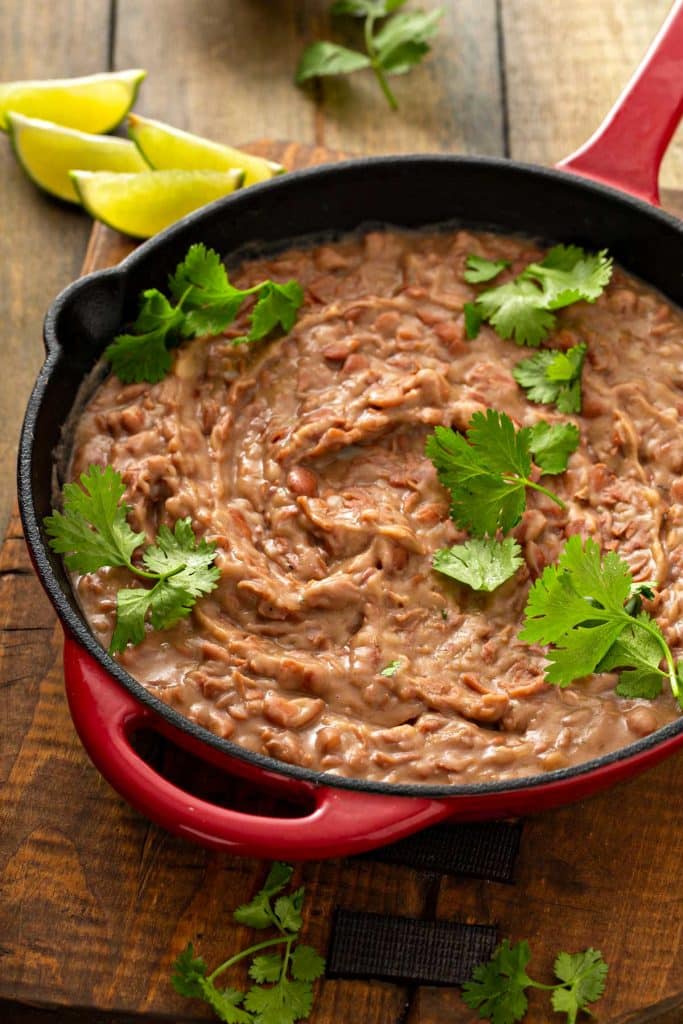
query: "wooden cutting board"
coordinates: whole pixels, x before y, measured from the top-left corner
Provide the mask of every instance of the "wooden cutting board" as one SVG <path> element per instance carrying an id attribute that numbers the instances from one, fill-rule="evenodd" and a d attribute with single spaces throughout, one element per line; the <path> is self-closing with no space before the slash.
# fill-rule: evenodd
<path id="1" fill-rule="evenodd" d="M 74 733 L 63 692 L 60 628 L 31 568 L 15 514 L 0 554 L 0 1019 L 4 1022 L 194 1020 L 212 1019 L 210 1010 L 176 996 L 168 983 L 171 962 L 189 940 L 212 966 L 243 944 L 247 934 L 231 922 L 231 910 L 263 882 L 265 863 L 209 852 L 168 835 L 129 808 L 93 768 Z M 298 867 L 294 878 L 306 885 L 305 939 L 325 951 L 334 907 L 496 924 L 501 936 L 530 939 L 533 955 L 530 974 L 548 982 L 557 951 L 599 947 L 611 967 L 606 994 L 597 1007 L 602 1024 L 679 1024 L 683 1019 L 683 801 L 681 795 L 683 752 L 641 777 L 582 803 L 532 818 L 525 823 L 515 885 L 442 877 L 359 859 L 311 863 Z M 339 980 L 320 983 L 310 1024 L 471 1024 L 476 1018 L 463 1004 L 458 990 Z M 202 790 L 242 806 L 253 805 L 254 795 L 191 763 L 159 741 L 148 747 L 159 768 L 172 776 L 181 763 Z M 84 272 L 115 264 L 134 247 L 132 241 L 96 225 L 86 256 Z M 337 158 L 342 154 L 292 144 L 263 142 L 248 148 L 294 169 Z M 533 994 L 526 1024 L 548 1024 L 546 996 Z M 680 196 L 670 194 L 666 203 L 681 210 Z M 53 1009 L 57 1016 L 28 1008 L 28 1004 Z"/>

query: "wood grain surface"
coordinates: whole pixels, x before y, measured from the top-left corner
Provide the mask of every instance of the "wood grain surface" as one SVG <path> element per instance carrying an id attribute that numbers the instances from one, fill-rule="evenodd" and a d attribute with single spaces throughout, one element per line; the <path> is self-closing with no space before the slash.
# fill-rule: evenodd
<path id="1" fill-rule="evenodd" d="M 327 0 L 75 0 L 67 5 L 38 0 L 3 0 L 0 36 L 3 79 L 82 74 L 110 67 L 141 66 L 149 70 L 137 110 L 225 141 L 272 136 L 357 152 L 444 151 L 499 154 L 550 163 L 574 149 L 598 123 L 637 63 L 670 5 L 664 0 L 465 0 L 449 3 L 433 54 L 423 66 L 395 83 L 401 110 L 391 115 L 367 75 L 298 90 L 290 82 L 300 51 L 313 38 L 345 35 L 329 18 Z M 12 519 L 0 559 L 0 1015 L 3 1024 L 211 1020 L 210 1011 L 176 997 L 168 985 L 169 965 L 190 938 L 213 964 L 248 938 L 229 918 L 232 908 L 263 881 L 266 864 L 207 853 L 167 835 L 129 809 L 95 772 L 73 732 L 63 696 L 60 632 L 31 570 L 16 519 Z M 546 979 L 555 950 L 600 946 L 613 969 L 597 1018 L 604 1024 L 681 1024 L 683 1018 L 683 889 L 679 881 L 683 826 L 680 778 L 683 759 L 680 754 L 644 776 L 592 800 L 527 821 L 515 886 L 434 877 L 361 860 L 304 865 L 296 874 L 307 886 L 305 938 L 324 950 L 333 906 L 419 915 L 434 907 L 441 918 L 497 923 L 502 935 L 532 940 L 534 971 Z M 79 272 L 91 225 L 80 212 L 46 199 L 25 180 L 5 145 L 0 148 L 0 259 L 5 287 L 0 292 L 5 361 L 0 381 L 0 534 L 13 502 L 13 466 L 19 420 L 41 356 L 41 323 L 48 301 Z M 338 981 L 321 984 L 310 1024 L 474 1024 L 457 990 Z M 148 754 L 165 773 L 189 770 L 198 788 L 241 803 L 254 798 L 153 741 Z M 683 213 L 683 149 L 680 132 L 664 165 L 665 203 Z M 87 253 L 90 267 L 120 257 L 130 243 L 98 230 Z M 527 1024 L 550 1024 L 546 1003 L 534 997 Z"/>
<path id="2" fill-rule="evenodd" d="M 25 1021 L 22 1001 L 102 1013 L 102 1020 L 126 1020 L 132 1014 L 179 1021 L 207 1019 L 210 1012 L 173 994 L 168 981 L 172 960 L 190 940 L 212 964 L 246 943 L 248 932 L 232 923 L 229 911 L 263 880 L 266 864 L 207 852 L 169 836 L 127 807 L 93 769 L 74 734 L 63 695 L 60 630 L 32 572 L 15 517 L 0 556 L 0 676 L 4 728 L 0 772 L 0 1006 L 11 1019 Z M 683 1014 L 683 924 L 681 887 L 676 883 L 683 830 L 683 805 L 676 799 L 683 759 L 681 754 L 632 783 L 583 803 L 529 820 L 525 825 L 515 886 L 445 878 L 358 859 L 303 865 L 295 876 L 307 886 L 305 938 L 324 951 L 334 906 L 419 916 L 434 908 L 441 919 L 496 924 L 503 936 L 532 938 L 536 974 L 549 978 L 555 951 L 599 947 L 612 967 L 610 985 L 600 1008 L 603 1021 L 679 1020 Z M 311 1024 L 438 1024 L 469 1024 L 474 1019 L 455 989 L 397 986 L 376 982 L 328 981 L 320 984 Z M 163 775 L 185 777 L 202 792 L 245 809 L 264 806 L 258 796 L 214 775 L 157 738 L 148 745 L 148 756 Z M 134 247 L 130 240 L 98 225 L 91 237 L 83 271 L 114 264 Z M 250 148 L 290 166 L 303 166 L 339 156 L 322 148 L 262 142 Z M 534 992 L 527 1024 L 540 1024 L 547 1019 L 547 1001 Z"/>

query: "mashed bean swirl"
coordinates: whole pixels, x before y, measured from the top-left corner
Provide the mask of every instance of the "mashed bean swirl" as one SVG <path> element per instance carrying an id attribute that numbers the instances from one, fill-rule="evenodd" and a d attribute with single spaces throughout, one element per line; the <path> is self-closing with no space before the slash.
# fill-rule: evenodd
<path id="1" fill-rule="evenodd" d="M 148 632 L 142 644 L 119 655 L 120 663 L 157 696 L 206 728 L 253 751 L 317 770 L 387 782 L 466 783 L 507 779 L 563 768 L 622 747 L 678 716 L 670 693 L 650 702 L 615 697 L 613 674 L 594 675 L 563 691 L 544 683 L 544 651 L 517 640 L 529 586 L 576 532 L 625 557 L 637 581 L 656 580 L 661 590 L 648 608 L 680 655 L 683 594 L 683 445 L 679 431 L 683 400 L 683 320 L 662 296 L 618 270 L 604 295 L 593 306 L 582 302 L 561 312 L 549 345 L 562 350 L 583 341 L 589 346 L 582 381 L 581 446 L 552 488 L 566 503 L 566 511 L 531 491 L 523 519 L 513 532 L 524 553 L 525 565 L 492 595 L 474 593 L 431 570 L 433 551 L 467 538 L 448 517 L 448 499 L 424 453 L 425 439 L 437 423 L 463 431 L 475 410 L 504 410 L 518 426 L 567 419 L 551 407 L 530 404 L 511 376 L 515 363 L 531 354 L 484 328 L 474 343 L 464 339 L 463 305 L 476 293 L 462 278 L 467 254 L 510 260 L 513 274 L 544 252 L 526 241 L 466 232 L 399 233 L 387 229 L 245 263 L 232 277 L 242 288 L 266 278 L 300 280 L 307 297 L 290 335 L 250 349 L 230 344 L 244 324 L 223 336 L 189 342 L 175 353 L 173 371 L 159 384 L 124 385 L 112 375 L 99 388 L 78 422 L 70 471 L 73 478 L 93 463 L 114 465 L 126 483 L 131 525 L 153 537 L 160 525 L 190 515 L 196 534 L 216 542 L 221 584 L 186 620 L 167 632 Z M 76 592 L 95 635 L 107 646 L 113 628 L 116 590 L 131 583 L 123 569 L 73 578 Z"/>

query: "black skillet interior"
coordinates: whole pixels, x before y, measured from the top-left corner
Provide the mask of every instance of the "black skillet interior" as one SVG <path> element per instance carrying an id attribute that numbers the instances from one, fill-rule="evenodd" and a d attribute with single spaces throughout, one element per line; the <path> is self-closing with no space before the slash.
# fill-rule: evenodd
<path id="1" fill-rule="evenodd" d="M 46 317 L 45 336 L 48 355 L 28 405 L 19 451 L 19 501 L 25 532 L 37 571 L 63 623 L 126 687 L 180 727 L 190 728 L 190 723 L 152 699 L 114 663 L 88 634 L 60 559 L 48 549 L 41 521 L 52 508 L 55 454 L 62 442 L 63 430 L 85 375 L 92 369 L 104 347 L 136 313 L 139 293 L 149 287 L 165 288 L 167 278 L 193 242 L 202 241 L 233 262 L 235 253 L 277 248 L 296 238 L 351 231 L 371 222 L 410 228 L 447 223 L 552 241 L 579 244 L 593 250 L 607 248 L 622 266 L 662 291 L 671 300 L 683 306 L 683 224 L 644 203 L 607 188 L 560 172 L 498 160 L 441 156 L 407 156 L 351 161 L 293 173 L 235 194 L 192 215 L 140 247 L 116 269 L 100 272 L 76 282 L 56 299 Z M 249 755 L 248 759 L 302 778 L 312 773 Z M 243 750 L 199 730 L 201 736 L 220 748 L 244 757 Z M 683 730 L 683 719 L 656 734 L 660 739 Z M 658 741 L 650 736 L 627 750 L 645 749 Z M 365 784 L 365 788 L 393 792 L 409 788 Z M 453 787 L 430 787 L 435 796 L 455 793 Z"/>

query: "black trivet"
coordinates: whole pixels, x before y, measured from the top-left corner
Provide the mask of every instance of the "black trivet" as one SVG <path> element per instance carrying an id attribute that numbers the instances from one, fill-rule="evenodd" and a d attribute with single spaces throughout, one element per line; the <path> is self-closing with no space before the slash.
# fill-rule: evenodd
<path id="1" fill-rule="evenodd" d="M 326 970 L 327 977 L 368 978 L 398 982 L 414 982 L 423 984 L 458 985 L 471 978 L 475 966 L 489 959 L 497 943 L 496 928 L 486 925 L 468 925 L 455 922 L 435 921 L 345 910 L 340 908 L 335 913 Z"/>
<path id="2" fill-rule="evenodd" d="M 522 830 L 522 822 L 495 821 L 480 823 L 454 823 L 434 826 L 362 856 L 386 863 L 403 865 L 440 874 L 456 875 L 461 874 L 492 881 L 512 883 Z"/>

